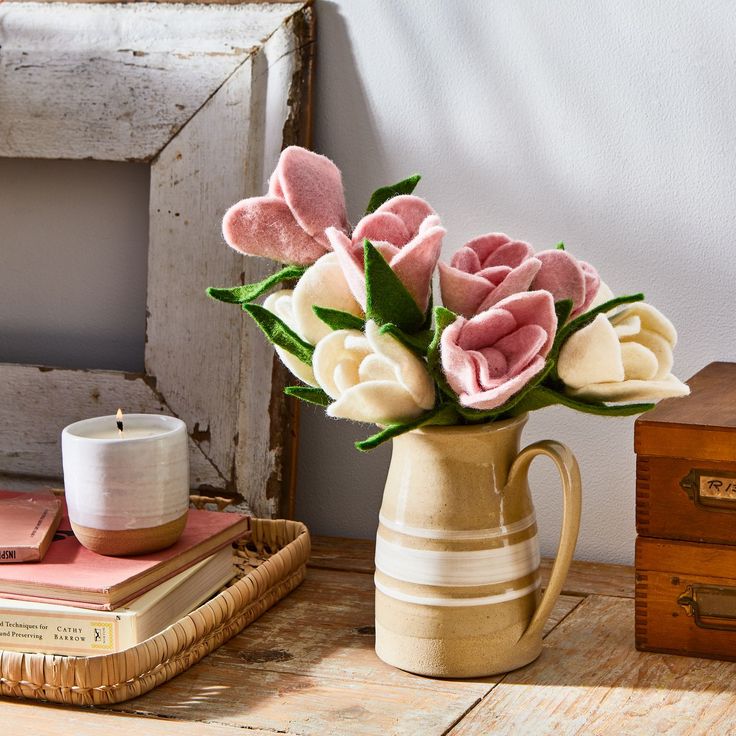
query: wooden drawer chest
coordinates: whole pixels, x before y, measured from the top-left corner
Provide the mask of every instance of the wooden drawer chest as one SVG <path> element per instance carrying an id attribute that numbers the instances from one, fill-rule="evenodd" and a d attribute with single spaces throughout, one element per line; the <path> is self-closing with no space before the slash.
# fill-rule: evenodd
<path id="1" fill-rule="evenodd" d="M 665 401 L 635 422 L 635 448 L 637 455 L 636 506 L 637 531 L 636 562 L 636 644 L 638 649 L 731 659 L 736 659 L 736 363 L 712 363 L 690 379 L 691 396 Z"/>

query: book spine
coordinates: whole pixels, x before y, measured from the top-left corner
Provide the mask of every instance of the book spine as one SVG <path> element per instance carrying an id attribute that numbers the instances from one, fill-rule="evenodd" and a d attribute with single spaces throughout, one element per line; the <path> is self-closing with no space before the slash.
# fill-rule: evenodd
<path id="1" fill-rule="evenodd" d="M 38 548 L 17 546 L 15 547 L 0 547 L 0 564 L 5 563 L 31 562 L 40 560 L 41 556 Z"/>
<path id="2" fill-rule="evenodd" d="M 90 655 L 110 653 L 128 646 L 131 633 L 129 620 L 114 614 L 99 616 L 100 612 L 91 611 L 89 616 L 76 611 L 68 613 L 54 612 L 20 611 L 0 607 L 0 649 L 70 655 Z"/>

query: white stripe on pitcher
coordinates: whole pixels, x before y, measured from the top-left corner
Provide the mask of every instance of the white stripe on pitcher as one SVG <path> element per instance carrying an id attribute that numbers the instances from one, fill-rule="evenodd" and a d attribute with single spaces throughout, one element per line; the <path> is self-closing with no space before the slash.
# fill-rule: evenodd
<path id="1" fill-rule="evenodd" d="M 537 589 L 540 585 L 541 579 L 537 576 L 535 582 L 521 589 L 515 590 L 508 590 L 502 593 L 482 597 L 462 598 L 445 598 L 418 596 L 409 594 L 375 580 L 375 587 L 386 596 L 403 602 L 424 605 L 452 607 L 465 607 L 497 604 L 517 599 L 527 595 Z"/>
<path id="2" fill-rule="evenodd" d="M 536 535 L 519 543 L 491 549 L 466 551 L 419 550 L 398 545 L 383 538 L 379 531 L 376 541 L 375 562 L 377 570 L 390 577 L 403 582 L 436 586 L 463 587 L 489 585 L 509 582 L 536 572 L 540 563 L 540 554 Z"/>
<path id="3" fill-rule="evenodd" d="M 491 528 L 472 530 L 439 530 L 422 527 L 414 527 L 399 521 L 391 520 L 379 513 L 379 521 L 383 526 L 392 531 L 411 536 L 423 538 L 430 538 L 440 540 L 454 540 L 458 541 L 469 540 L 479 541 L 497 538 L 523 531 L 535 524 L 535 515 L 533 513 L 516 522 Z"/>

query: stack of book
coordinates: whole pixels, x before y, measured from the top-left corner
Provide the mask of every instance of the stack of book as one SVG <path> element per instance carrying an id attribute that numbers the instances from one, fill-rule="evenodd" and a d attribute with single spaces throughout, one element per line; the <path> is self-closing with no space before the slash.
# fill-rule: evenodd
<path id="1" fill-rule="evenodd" d="M 0 649 L 70 655 L 95 655 L 120 651 L 143 641 L 167 627 L 208 599 L 235 575 L 232 544 L 248 530 L 248 518 L 237 514 L 190 510 L 185 530 L 177 544 L 159 552 L 133 557 L 105 557 L 86 550 L 74 537 L 63 503 L 47 492 L 28 494 L 0 490 L 0 576 Z"/>

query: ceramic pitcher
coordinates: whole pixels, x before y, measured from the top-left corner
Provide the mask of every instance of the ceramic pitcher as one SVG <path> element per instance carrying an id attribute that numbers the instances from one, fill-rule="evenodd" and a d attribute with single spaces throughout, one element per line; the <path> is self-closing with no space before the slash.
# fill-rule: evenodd
<path id="1" fill-rule="evenodd" d="M 533 661 L 542 651 L 542 629 L 562 588 L 574 551 L 580 522 L 581 490 L 578 466 L 568 447 L 548 439 L 519 450 L 520 435 L 527 415 L 486 425 L 421 428 L 395 438 L 379 521 L 376 549 L 376 652 L 384 662 L 417 674 L 440 677 L 478 677 L 509 671 Z M 553 459 L 562 479 L 564 515 L 558 552 L 544 596 L 540 589 L 540 557 L 535 516 L 527 481 L 530 462 L 541 454 Z"/>

